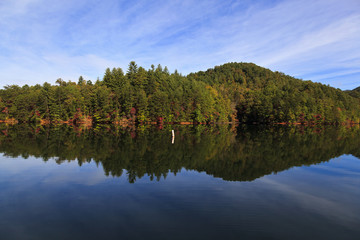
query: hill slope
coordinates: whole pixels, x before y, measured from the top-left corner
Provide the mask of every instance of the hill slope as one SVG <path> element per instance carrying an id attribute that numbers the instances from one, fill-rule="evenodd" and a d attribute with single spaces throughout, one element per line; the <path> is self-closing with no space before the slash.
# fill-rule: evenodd
<path id="1" fill-rule="evenodd" d="M 103 79 L 93 83 L 80 77 L 77 83 L 58 79 L 55 86 L 47 83 L 30 87 L 26 85 L 22 87 L 11 85 L 0 91 L 0 120 L 16 119 L 25 122 L 35 122 L 43 120 L 50 122 L 60 122 L 64 121 L 75 122 L 93 121 L 98 122 L 147 122 L 151 121 L 164 122 L 226 122 L 231 121 L 269 123 L 287 122 L 330 123 L 341 123 L 347 121 L 359 122 L 360 114 L 359 99 L 346 92 L 322 84 L 305 81 L 291 77 L 279 72 L 274 72 L 251 63 L 229 63 L 203 71 L 183 76 L 177 72 L 170 74 L 166 67 L 159 65 L 148 70 L 137 66 L 135 62 L 131 62 L 126 73 L 120 68 L 106 69 Z"/>
<path id="2" fill-rule="evenodd" d="M 357 98 L 360 98 L 360 87 L 358 87 L 352 90 L 348 91 L 345 91 L 350 95 Z"/>
<path id="3" fill-rule="evenodd" d="M 318 83 L 297 79 L 279 72 L 274 72 L 251 63 L 229 63 L 221 66 L 209 69 L 205 72 L 200 72 L 188 75 L 190 78 L 207 83 L 218 89 L 223 89 L 222 94 L 229 97 L 232 101 L 232 105 L 236 107 L 239 120 L 245 122 L 296 122 L 313 121 L 336 122 L 344 122 L 346 119 L 351 120 L 358 121 L 359 117 L 359 100 L 338 89 Z"/>

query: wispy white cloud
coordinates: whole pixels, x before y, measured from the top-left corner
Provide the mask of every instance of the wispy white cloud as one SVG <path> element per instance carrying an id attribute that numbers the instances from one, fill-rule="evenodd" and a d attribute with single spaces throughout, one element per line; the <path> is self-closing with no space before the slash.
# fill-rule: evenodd
<path id="1" fill-rule="evenodd" d="M 76 79 L 80 74 L 92 79 L 101 77 L 106 67 L 127 67 L 128 62 L 134 60 L 144 67 L 160 63 L 168 66 L 170 70 L 177 69 L 184 74 L 232 61 L 248 61 L 301 78 L 311 79 L 343 88 L 351 88 L 360 85 L 359 61 L 360 55 L 360 3 L 355 0 L 335 1 L 331 0 L 267 1 L 198 1 L 193 0 L 177 1 L 117 1 L 113 0 L 71 1 L 18 0 L 10 1 L 6 0 L 0 3 L 0 85 L 54 81 L 59 77 Z M 347 75 L 346 81 L 342 81 L 345 71 Z M 44 72 L 43 78 L 39 78 L 39 72 Z"/>
<path id="2" fill-rule="evenodd" d="M 15 1 L 9 0 L 3 0 L 0 4 L 0 18 L 1 20 L 5 20 L 11 17 L 13 17 L 19 15 L 26 14 L 29 6 L 30 5 L 39 1 L 40 0 L 19 0 Z"/>

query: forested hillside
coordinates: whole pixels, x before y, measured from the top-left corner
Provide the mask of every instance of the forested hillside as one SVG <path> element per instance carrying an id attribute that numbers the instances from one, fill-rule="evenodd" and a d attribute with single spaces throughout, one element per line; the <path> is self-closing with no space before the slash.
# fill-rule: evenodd
<path id="1" fill-rule="evenodd" d="M 121 68 L 106 69 L 103 79 L 93 82 L 80 76 L 78 82 L 66 81 L 60 79 L 56 80 L 57 86 L 46 83 L 42 85 L 28 86 L 21 86 L 12 85 L 0 90 L 0 120 L 5 121 L 16 120 L 22 122 L 71 122 L 75 123 L 86 122 L 110 123 L 175 122 L 193 122 L 210 123 L 214 122 L 275 123 L 285 122 L 290 123 L 342 123 L 347 121 L 359 122 L 360 116 L 359 98 L 352 94 L 322 84 L 305 81 L 291 77 L 279 72 L 274 72 L 251 63 L 228 63 L 203 72 L 192 73 L 187 76 L 183 76 L 177 72 L 169 73 L 168 69 L 159 65 L 148 70 L 137 66 L 135 62 L 131 62 L 125 74 Z"/>
<path id="2" fill-rule="evenodd" d="M 347 92 L 352 96 L 358 98 L 360 98 L 360 87 L 358 87 L 352 90 L 348 91 Z"/>
<path id="3" fill-rule="evenodd" d="M 274 72 L 251 63 L 229 63 L 203 72 L 188 75 L 190 79 L 202 81 L 221 91 L 222 95 L 226 96 L 231 100 L 233 108 L 236 108 L 237 117 L 242 122 L 327 122 L 329 123 L 342 122 L 349 120 L 358 122 L 360 115 L 359 100 L 340 90 L 318 83 L 297 79 L 279 72 Z"/>

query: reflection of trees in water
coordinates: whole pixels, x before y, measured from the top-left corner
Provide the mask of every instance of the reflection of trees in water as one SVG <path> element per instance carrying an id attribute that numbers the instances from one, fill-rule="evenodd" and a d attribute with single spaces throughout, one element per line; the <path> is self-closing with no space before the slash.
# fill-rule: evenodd
<path id="1" fill-rule="evenodd" d="M 18 125 L 10 126 L 0 125 L 0 152 L 12 157 L 21 156 L 25 158 L 32 156 L 43 158 L 45 162 L 52 158 L 58 163 L 77 160 L 80 166 L 85 163 L 93 161 L 102 165 L 106 175 L 121 176 L 126 171 L 129 182 L 135 182 L 137 178 L 147 175 L 152 179 L 166 178 L 169 171 L 175 174 L 183 168 L 202 171 L 225 180 L 244 181 L 250 181 L 270 173 L 279 172 L 294 166 L 308 165 L 323 162 L 344 154 L 350 154 L 360 157 L 360 131 L 358 126 L 353 128 L 335 127 L 312 128 L 279 126 L 270 128 L 266 127 L 244 126 L 234 130 L 225 125 L 212 127 L 200 125 L 195 127 L 187 126 L 168 126 L 161 130 L 151 126 L 137 129 L 124 129 L 112 126 L 100 126 L 90 129 L 73 128 L 65 125 L 54 127 L 34 127 L 27 125 Z M 175 129 L 175 144 L 171 144 L 171 128 Z"/>

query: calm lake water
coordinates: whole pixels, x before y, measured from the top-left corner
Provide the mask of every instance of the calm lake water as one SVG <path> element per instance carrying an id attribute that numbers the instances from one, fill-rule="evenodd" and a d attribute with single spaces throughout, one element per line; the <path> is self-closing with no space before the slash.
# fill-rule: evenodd
<path id="1" fill-rule="evenodd" d="M 353 128 L 335 127 L 306 128 L 302 127 L 246 127 L 232 128 L 228 126 L 168 126 L 161 129 L 154 127 L 143 127 L 136 129 L 100 126 L 90 129 L 63 126 L 51 127 L 40 127 L 25 125 L 8 126 L 0 124 L 0 239 L 338 239 L 360 239 L 360 131 L 358 126 Z M 175 129 L 175 142 L 171 138 L 171 129 Z"/>

